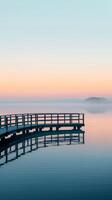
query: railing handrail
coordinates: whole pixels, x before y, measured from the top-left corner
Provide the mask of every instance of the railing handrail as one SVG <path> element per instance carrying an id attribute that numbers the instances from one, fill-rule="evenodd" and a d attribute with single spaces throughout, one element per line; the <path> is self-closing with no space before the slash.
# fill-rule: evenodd
<path id="1" fill-rule="evenodd" d="M 18 115 L 16 116 L 27 115 L 36 115 L 34 114 L 42 115 L 53 114 L 54 115 L 63 114 L 64 115 L 69 114 L 82 115 L 85 113 L 81 113 L 77 112 L 79 113 L 76 113 L 72 112 L 74 113 L 70 112 L 59 112 L 57 113 L 53 112 L 49 113 L 51 112 L 47 112 L 45 113 L 14 113 L 10 114 L 0 115 L 0 117 L 9 116 L 13 116 Z"/>

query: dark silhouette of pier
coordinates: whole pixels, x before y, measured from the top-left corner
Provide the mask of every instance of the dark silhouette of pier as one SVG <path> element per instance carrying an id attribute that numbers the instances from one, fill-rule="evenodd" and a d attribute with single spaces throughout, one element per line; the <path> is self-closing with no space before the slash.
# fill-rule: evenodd
<path id="1" fill-rule="evenodd" d="M 58 130 L 61 128 L 73 128 L 76 132 L 80 130 L 84 125 L 84 114 L 82 113 L 32 113 L 28 113 L 26 114 L 18 114 L 4 115 L 0 116 L 0 137 L 6 135 L 6 136 L 11 133 L 14 134 L 14 131 L 16 134 L 16 132 L 24 129 L 26 130 L 33 129 L 33 128 L 37 131 L 42 131 L 46 129 L 51 130 Z"/>
<path id="2" fill-rule="evenodd" d="M 29 113 L 25 114 L 18 114 L 4 115 L 0 116 L 0 166 L 12 161 L 29 152 L 31 152 L 39 148 L 46 147 L 50 145 L 55 145 L 59 146 L 62 143 L 72 144 L 73 143 L 80 144 L 84 144 L 84 130 L 83 132 L 82 128 L 84 125 L 84 114 L 82 113 L 33 113 Z"/>

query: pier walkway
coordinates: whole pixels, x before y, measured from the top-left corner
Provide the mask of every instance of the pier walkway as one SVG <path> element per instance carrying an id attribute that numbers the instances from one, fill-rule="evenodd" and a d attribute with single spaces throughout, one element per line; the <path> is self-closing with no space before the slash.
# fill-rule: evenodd
<path id="1" fill-rule="evenodd" d="M 19 114 L 1 115 L 0 118 L 0 138 L 4 137 L 2 136 L 7 136 L 11 134 L 15 134 L 19 131 L 24 130 L 35 129 L 38 133 L 38 131 L 51 130 L 49 131 L 57 130 L 57 131 L 62 128 L 68 128 L 76 130 L 77 133 L 84 125 L 84 114 L 82 113 L 26 113 L 24 114 Z"/>

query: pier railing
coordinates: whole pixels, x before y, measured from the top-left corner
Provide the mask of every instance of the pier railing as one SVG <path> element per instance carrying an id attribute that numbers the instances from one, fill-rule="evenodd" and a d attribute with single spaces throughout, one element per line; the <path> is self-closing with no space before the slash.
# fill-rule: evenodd
<path id="1" fill-rule="evenodd" d="M 34 125 L 49 125 L 54 124 L 58 125 L 63 124 L 80 124 L 84 125 L 84 114 L 82 113 L 28 113 L 24 114 L 20 114 L 2 115 L 0 117 L 0 129 L 3 128 L 4 128 L 8 129 L 9 127 L 16 126 L 16 127 L 29 125 L 33 126 Z"/>

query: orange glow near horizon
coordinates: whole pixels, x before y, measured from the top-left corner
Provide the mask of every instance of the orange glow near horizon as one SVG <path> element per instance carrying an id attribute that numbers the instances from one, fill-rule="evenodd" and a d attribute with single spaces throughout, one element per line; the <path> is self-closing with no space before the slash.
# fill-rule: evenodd
<path id="1" fill-rule="evenodd" d="M 1 69 L 0 90 L 0 96 L 3 97 L 9 97 L 13 96 L 18 97 L 28 97 L 26 96 L 33 97 L 78 97 L 94 95 L 103 96 L 111 96 L 111 92 L 112 84 L 110 70 L 107 77 L 106 75 L 105 77 L 105 69 L 104 71 L 102 67 L 102 74 L 100 75 L 99 76 L 100 70 L 88 69 L 88 71 L 82 71 L 82 72 L 78 69 L 72 68 L 72 70 L 65 68 L 65 70 L 60 68 L 53 69 L 51 68 L 48 70 L 44 68 L 44 69 L 45 70 L 36 68 L 36 67 L 24 69 L 24 68 L 9 67 L 2 70 Z"/>

